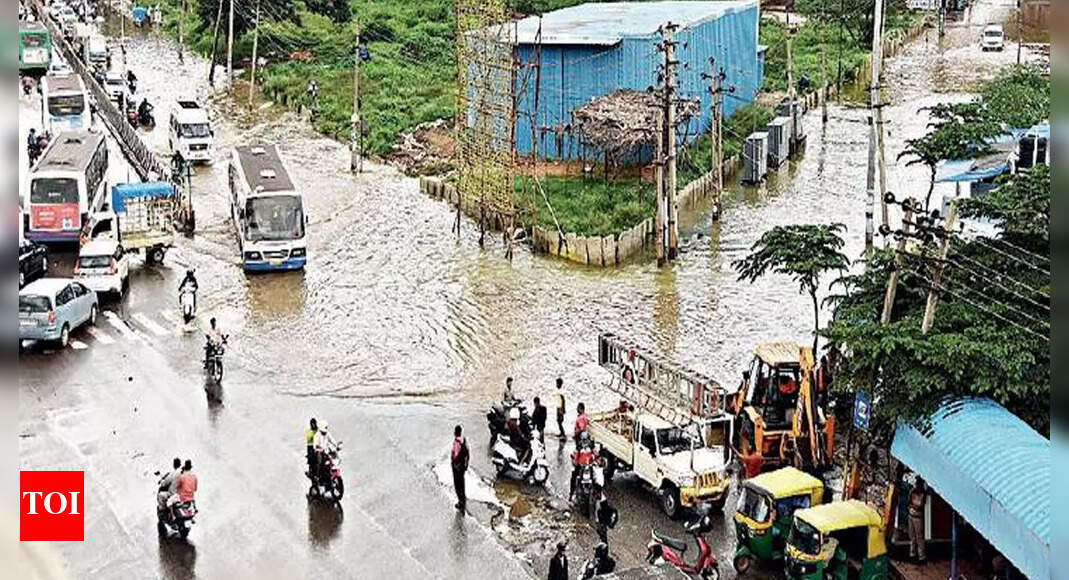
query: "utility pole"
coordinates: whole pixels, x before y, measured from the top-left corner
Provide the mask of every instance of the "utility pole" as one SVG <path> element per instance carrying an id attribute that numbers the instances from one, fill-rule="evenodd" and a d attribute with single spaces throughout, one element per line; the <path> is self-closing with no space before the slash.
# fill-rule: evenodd
<path id="1" fill-rule="evenodd" d="M 678 212 L 676 154 L 676 67 L 678 63 L 675 59 L 675 50 L 674 31 L 679 26 L 669 22 L 663 27 L 665 60 L 665 87 L 667 167 L 667 188 L 668 234 L 668 260 L 674 260 L 678 253 Z"/>
<path id="2" fill-rule="evenodd" d="M 252 56 L 251 71 L 249 86 L 249 106 L 252 108 L 254 101 L 256 85 L 256 74 L 258 46 L 258 30 L 260 19 L 260 4 L 261 0 L 256 0 L 255 21 Z"/>
<path id="3" fill-rule="evenodd" d="M 865 213 L 866 220 L 865 245 L 866 255 L 870 255 L 873 245 L 874 225 L 873 221 L 877 192 L 877 166 L 879 162 L 878 148 L 880 141 L 879 135 L 882 130 L 882 117 L 880 99 L 880 77 L 882 58 L 883 0 L 876 0 L 874 17 L 873 21 L 872 70 L 869 92 L 869 152 L 867 172 L 867 205 Z M 886 223 L 886 205 L 880 192 L 880 200 L 884 222 Z"/>
<path id="4" fill-rule="evenodd" d="M 1022 49 L 1023 37 L 1021 23 L 1021 0 L 1017 0 L 1016 15 L 1017 41 L 1017 45 L 1016 64 L 1020 67 L 1022 58 Z"/>
<path id="5" fill-rule="evenodd" d="M 906 246 L 910 233 L 909 229 L 912 224 L 915 201 L 911 198 L 907 198 L 903 203 L 902 231 L 898 233 L 898 242 L 894 262 L 894 267 L 889 276 L 881 318 L 881 324 L 886 325 L 890 322 L 897 286 L 900 271 L 903 265 Z"/>
<path id="6" fill-rule="evenodd" d="M 360 27 L 358 18 L 354 15 L 353 19 L 355 30 L 353 95 L 353 111 L 351 121 L 351 133 L 352 137 L 351 150 L 350 171 L 357 173 L 362 172 L 362 127 L 359 85 L 361 62 L 360 39 Z"/>
<path id="7" fill-rule="evenodd" d="M 821 68 L 822 84 L 821 93 L 822 123 L 826 126 L 828 119 L 828 111 L 827 106 L 829 82 L 828 81 L 827 66 L 826 27 L 827 23 L 826 0 L 822 0 L 821 5 Z"/>
<path id="8" fill-rule="evenodd" d="M 722 128 L 721 117 L 721 109 L 722 105 L 721 94 L 724 77 L 723 69 L 718 75 L 715 65 L 715 58 L 709 58 L 710 66 L 710 73 L 706 76 L 709 81 L 709 86 L 711 109 L 710 144 L 710 152 L 711 170 L 715 172 L 715 183 L 716 195 L 713 219 L 718 221 L 721 205 L 723 182 Z"/>
<path id="9" fill-rule="evenodd" d="M 841 102 L 842 94 L 843 62 L 843 47 L 844 43 L 843 34 L 843 22 L 845 11 L 845 0 L 840 0 L 839 21 L 838 39 L 837 90 L 837 102 Z"/>
<path id="10" fill-rule="evenodd" d="M 788 101 L 790 105 L 791 115 L 792 121 L 794 117 L 793 109 L 796 93 L 793 77 L 792 40 L 792 33 L 790 19 L 791 10 L 793 7 L 793 1 L 786 8 L 786 59 L 787 85 Z"/>
<path id="11" fill-rule="evenodd" d="M 664 122 L 665 118 L 663 109 L 657 109 L 656 114 L 655 149 L 656 159 L 655 163 L 656 203 L 655 228 L 655 241 L 657 262 L 659 267 L 665 263 L 666 253 L 665 249 L 667 236 L 665 230 L 666 218 L 664 140 L 665 132 Z"/>
<path id="12" fill-rule="evenodd" d="M 208 64 L 208 78 L 210 86 L 214 87 L 214 77 L 219 30 L 221 19 L 223 3 L 223 0 L 218 0 L 217 14 L 213 28 L 213 31 L 211 57 Z"/>
<path id="13" fill-rule="evenodd" d="M 234 25 L 235 0 L 229 0 L 228 36 L 227 51 L 227 84 L 228 92 L 232 93 L 233 87 L 233 55 Z"/>
<path id="14" fill-rule="evenodd" d="M 938 25 L 938 35 L 941 40 L 945 35 L 946 7 L 946 0 L 939 0 Z"/>
<path id="15" fill-rule="evenodd" d="M 927 333 L 932 325 L 938 298 L 938 290 L 941 284 L 952 232 L 956 222 L 957 206 L 957 195 L 950 202 L 944 227 L 936 269 L 933 275 L 932 284 L 929 290 L 922 326 L 922 333 Z M 959 189 L 960 194 L 960 183 L 956 185 Z"/>
<path id="16" fill-rule="evenodd" d="M 186 12 L 186 0 L 182 0 L 181 7 L 181 11 L 178 20 L 178 57 L 179 63 L 184 63 L 184 52 L 183 48 L 184 44 L 183 27 L 183 22 Z"/>

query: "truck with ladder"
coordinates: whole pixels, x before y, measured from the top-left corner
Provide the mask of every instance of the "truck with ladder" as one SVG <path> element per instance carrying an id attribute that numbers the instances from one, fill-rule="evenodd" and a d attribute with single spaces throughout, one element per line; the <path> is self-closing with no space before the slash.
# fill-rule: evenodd
<path id="1" fill-rule="evenodd" d="M 605 460 L 605 481 L 607 486 L 617 470 L 631 471 L 659 496 L 662 509 L 672 519 L 678 518 L 684 509 L 706 505 L 715 509 L 722 509 L 729 493 L 730 479 L 728 467 L 732 459 L 730 443 L 733 436 L 733 416 L 725 411 L 726 392 L 711 378 L 680 366 L 611 333 L 599 334 L 598 363 L 612 374 L 607 387 L 620 397 L 620 403 L 615 409 L 590 415 L 588 432 Z"/>

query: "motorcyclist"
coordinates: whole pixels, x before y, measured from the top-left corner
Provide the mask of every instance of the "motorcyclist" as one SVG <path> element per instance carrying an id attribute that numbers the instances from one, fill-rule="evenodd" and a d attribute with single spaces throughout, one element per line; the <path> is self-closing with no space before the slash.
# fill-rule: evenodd
<path id="1" fill-rule="evenodd" d="M 304 438 L 306 446 L 306 458 L 308 466 L 308 473 L 310 477 L 315 476 L 316 456 L 314 444 L 318 430 L 317 422 L 315 418 L 311 418 L 309 422 L 309 428 L 305 431 Z"/>
<path id="2" fill-rule="evenodd" d="M 127 84 L 131 94 L 136 92 L 137 78 L 133 71 L 128 69 L 126 75 Z"/>
<path id="3" fill-rule="evenodd" d="M 191 460 L 187 459 L 182 467 L 181 472 L 176 479 L 175 484 L 175 488 L 178 498 L 178 502 L 182 503 L 193 502 L 198 485 L 197 477 L 193 474 Z"/>
<path id="4" fill-rule="evenodd" d="M 593 465 L 596 460 L 596 456 L 593 444 L 590 439 L 588 434 L 585 430 L 578 433 L 576 439 L 576 448 L 572 455 L 573 470 L 570 480 L 570 490 L 569 497 L 574 500 L 575 494 L 575 488 L 583 468 L 589 465 Z"/>
<path id="5" fill-rule="evenodd" d="M 205 358 L 205 365 L 207 368 L 207 363 L 214 350 L 224 344 L 226 340 L 217 326 L 216 318 L 212 317 L 210 320 L 210 327 L 206 333 Z"/>
<path id="6" fill-rule="evenodd" d="M 318 429 L 313 441 L 317 462 L 317 472 L 319 477 L 325 477 L 330 475 L 323 473 L 326 467 L 326 461 L 328 454 L 332 451 L 337 451 L 340 447 L 340 443 L 334 439 L 330 432 L 328 423 L 325 421 L 318 425 Z"/>
<path id="7" fill-rule="evenodd" d="M 193 299 L 194 309 L 196 309 L 196 294 L 199 288 L 199 285 L 194 274 L 194 269 L 188 269 L 182 281 L 181 281 L 178 289 L 180 294 L 187 289 L 193 293 Z"/>
<path id="8" fill-rule="evenodd" d="M 142 99 L 138 107 L 138 116 L 139 122 L 146 125 L 150 124 L 151 118 L 151 114 L 153 107 L 149 102 L 147 98 Z"/>
<path id="9" fill-rule="evenodd" d="M 516 450 L 520 463 L 525 463 L 531 452 L 531 442 L 530 433 L 521 425 L 520 416 L 520 411 L 518 407 L 512 407 L 509 411 L 509 417 L 506 423 L 506 429 L 509 436 L 509 441 L 514 450 Z"/>
<path id="10" fill-rule="evenodd" d="M 181 472 L 182 462 L 180 458 L 176 457 L 173 461 L 173 469 L 164 474 L 159 482 L 158 491 L 158 509 L 161 513 L 167 508 L 170 503 L 170 499 L 174 496 L 177 479 Z"/>
<path id="11" fill-rule="evenodd" d="M 39 157 L 41 152 L 38 146 L 38 140 L 35 128 L 30 128 L 27 138 L 27 151 L 29 163 L 32 166 Z"/>

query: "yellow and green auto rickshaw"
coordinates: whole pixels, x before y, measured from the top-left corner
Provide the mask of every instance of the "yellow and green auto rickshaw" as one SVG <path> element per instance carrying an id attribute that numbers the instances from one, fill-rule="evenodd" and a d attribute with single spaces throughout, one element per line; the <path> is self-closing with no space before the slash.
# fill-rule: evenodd
<path id="1" fill-rule="evenodd" d="M 840 501 L 796 511 L 786 549 L 786 576 L 793 580 L 845 580 L 849 577 L 861 580 L 886 580 L 888 576 L 888 564 L 882 517 L 872 506 L 857 500 Z"/>
<path id="2" fill-rule="evenodd" d="M 742 483 L 734 517 L 737 542 L 737 547 L 733 561 L 735 570 L 740 574 L 745 574 L 754 563 L 766 563 L 783 560 L 786 542 L 795 510 L 807 508 L 821 504 L 823 500 L 824 487 L 821 480 L 793 467 L 786 467 L 751 478 Z"/>

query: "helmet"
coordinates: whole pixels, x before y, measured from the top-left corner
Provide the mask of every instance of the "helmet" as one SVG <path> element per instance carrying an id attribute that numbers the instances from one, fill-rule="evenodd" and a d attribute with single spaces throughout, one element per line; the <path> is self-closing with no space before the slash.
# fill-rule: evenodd
<path id="1" fill-rule="evenodd" d="M 327 433 L 328 431 L 328 424 L 326 421 L 322 421 L 324 422 L 319 423 L 318 430 L 323 433 Z"/>
<path id="2" fill-rule="evenodd" d="M 517 407 L 513 407 L 509 409 L 509 419 L 519 420 L 520 418 L 520 411 Z"/>
<path id="3" fill-rule="evenodd" d="M 594 547 L 594 554 L 596 558 L 602 559 L 606 558 L 609 554 L 609 549 L 606 543 L 600 542 Z"/>

